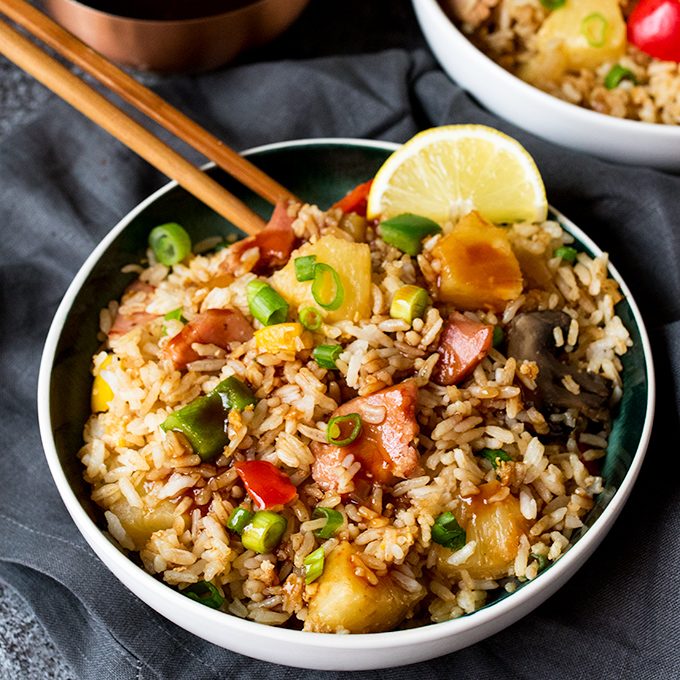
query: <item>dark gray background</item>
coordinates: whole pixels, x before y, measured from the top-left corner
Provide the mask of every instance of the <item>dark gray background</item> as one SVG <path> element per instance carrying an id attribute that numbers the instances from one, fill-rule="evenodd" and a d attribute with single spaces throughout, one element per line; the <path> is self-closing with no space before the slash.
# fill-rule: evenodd
<path id="1" fill-rule="evenodd" d="M 407 669 L 356 675 L 367 679 L 472 677 L 477 678 L 680 678 L 680 569 L 680 496 L 676 474 L 678 417 L 677 378 L 680 374 L 679 177 L 640 168 L 618 167 L 541 142 L 484 112 L 440 72 L 425 47 L 408 1 L 314 0 L 299 22 L 282 39 L 217 73 L 196 78 L 143 79 L 237 148 L 290 138 L 331 135 L 370 137 L 402 141 L 426 126 L 459 122 L 491 123 L 518 137 L 534 155 L 546 181 L 550 201 L 580 224 L 607 251 L 634 291 L 650 329 L 659 375 L 660 401 L 652 446 L 631 500 L 600 549 L 560 593 L 517 624 L 490 639 L 448 657 Z M 162 177 L 0 58 L 0 428 L 0 480 L 0 583 L 7 583 L 0 600 L 0 677 L 7 678 L 278 678 L 314 678 L 313 673 L 253 662 L 202 642 L 157 617 L 117 584 L 81 540 L 61 505 L 44 463 L 35 420 L 35 385 L 39 355 L 49 321 L 69 281 L 98 239 L 143 197 L 163 183 Z M 57 646 L 53 646 L 36 620 L 46 627 Z"/>

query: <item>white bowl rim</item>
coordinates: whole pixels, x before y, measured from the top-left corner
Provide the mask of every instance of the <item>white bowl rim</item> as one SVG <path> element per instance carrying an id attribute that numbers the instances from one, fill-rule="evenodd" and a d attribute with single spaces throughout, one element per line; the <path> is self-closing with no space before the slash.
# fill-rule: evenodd
<path id="1" fill-rule="evenodd" d="M 52 432 L 50 416 L 50 393 L 51 371 L 59 338 L 67 316 L 75 298 L 91 271 L 112 242 L 136 216 L 161 196 L 177 186 L 177 182 L 171 181 L 150 195 L 123 217 L 99 243 L 85 261 L 69 286 L 56 312 L 46 339 L 40 365 L 37 395 L 40 433 L 46 458 L 55 483 L 69 513 L 86 540 L 108 568 L 108 561 L 116 566 L 114 572 L 128 589 L 127 579 L 135 582 L 138 587 L 161 599 L 169 598 L 175 611 L 201 617 L 207 625 L 250 633 L 273 642 L 297 644 L 304 635 L 304 644 L 313 647 L 328 647 L 329 634 L 278 628 L 247 620 L 209 608 L 186 597 L 150 575 L 121 552 L 110 542 L 81 506 L 60 464 Z M 398 645 L 410 645 L 436 640 L 481 627 L 526 602 L 571 571 L 572 564 L 585 560 L 602 539 L 601 533 L 610 526 L 624 505 L 638 475 L 650 439 L 655 405 L 655 380 L 651 349 L 647 332 L 638 307 L 629 289 L 611 263 L 608 271 L 618 282 L 629 304 L 640 334 L 648 382 L 648 390 L 645 419 L 638 447 L 624 478 L 600 516 L 578 541 L 546 571 L 511 595 L 470 614 L 452 620 L 410 629 L 368 634 L 336 635 L 332 644 L 338 651 L 367 649 L 382 650 Z M 307 146 L 350 146 L 392 151 L 399 147 L 396 143 L 350 138 L 310 138 L 261 145 L 244 151 L 243 155 Z M 602 253 L 601 249 L 575 225 L 557 211 L 553 211 L 567 226 L 570 232 L 595 254 Z M 214 163 L 207 163 L 203 169 L 213 167 Z"/>
<path id="2" fill-rule="evenodd" d="M 647 135 L 658 138 L 663 138 L 680 136 L 680 125 L 676 125 L 619 118 L 571 103 L 545 92 L 523 80 L 498 64 L 481 50 L 474 45 L 446 14 L 437 0 L 412 0 L 414 5 L 429 5 L 431 11 L 436 13 L 439 21 L 446 22 L 447 27 L 451 29 L 451 34 L 469 58 L 478 59 L 484 62 L 487 69 L 495 72 L 497 76 L 512 79 L 518 90 L 518 95 L 523 94 L 541 104 L 552 108 L 559 114 L 572 116 L 579 122 L 585 125 L 605 126 L 622 134 Z"/>

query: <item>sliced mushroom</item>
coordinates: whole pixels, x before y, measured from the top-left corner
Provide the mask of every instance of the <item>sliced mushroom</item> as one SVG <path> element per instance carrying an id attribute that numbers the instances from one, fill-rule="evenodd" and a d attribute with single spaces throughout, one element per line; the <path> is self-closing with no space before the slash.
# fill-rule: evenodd
<path id="1" fill-rule="evenodd" d="M 554 328 L 560 328 L 565 337 L 572 319 L 566 313 L 557 311 L 539 311 L 520 314 L 513 320 L 508 333 L 508 355 L 519 361 L 534 361 L 539 368 L 536 380 L 537 390 L 525 392 L 525 399 L 539 410 L 546 414 L 568 409 L 577 409 L 591 419 L 600 420 L 611 395 L 611 389 L 602 377 L 585 371 L 578 370 L 559 358 L 559 348 L 555 347 Z M 566 388 L 562 380 L 570 376 L 579 387 L 579 393 L 575 394 Z"/>

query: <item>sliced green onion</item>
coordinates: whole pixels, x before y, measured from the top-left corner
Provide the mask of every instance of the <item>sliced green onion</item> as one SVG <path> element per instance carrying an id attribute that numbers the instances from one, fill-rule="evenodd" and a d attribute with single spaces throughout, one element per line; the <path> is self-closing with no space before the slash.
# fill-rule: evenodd
<path id="1" fill-rule="evenodd" d="M 181 591 L 182 594 L 191 599 L 214 609 L 219 609 L 226 599 L 220 593 L 218 589 L 212 583 L 205 581 L 200 581 L 187 587 Z"/>
<path id="2" fill-rule="evenodd" d="M 338 274 L 334 268 L 324 263 L 316 263 L 314 270 L 314 277 L 311 289 L 312 295 L 315 301 L 322 307 L 329 310 L 335 310 L 339 308 L 344 300 L 345 295 L 343 285 Z"/>
<path id="3" fill-rule="evenodd" d="M 575 248 L 567 246 L 561 246 L 554 250 L 554 256 L 560 258 L 565 261 L 570 262 L 575 262 L 578 252 Z"/>
<path id="4" fill-rule="evenodd" d="M 257 400 L 249 387 L 236 377 L 230 376 L 218 384 L 211 393 L 220 395 L 224 409 L 243 411 L 247 406 L 256 404 Z"/>
<path id="5" fill-rule="evenodd" d="M 306 281 L 313 280 L 315 273 L 316 255 L 311 255 L 295 258 L 294 263 L 295 272 L 297 281 L 301 282 Z"/>
<path id="6" fill-rule="evenodd" d="M 319 547 L 304 558 L 303 562 L 305 570 L 305 580 L 306 584 L 311 583 L 322 575 L 324 568 L 325 555 L 323 547 Z"/>
<path id="7" fill-rule="evenodd" d="M 316 507 L 312 514 L 312 519 L 318 519 L 322 517 L 326 517 L 326 524 L 321 528 L 314 531 L 314 535 L 319 538 L 324 539 L 331 538 L 342 525 L 344 520 L 341 513 L 333 509 L 325 507 Z"/>
<path id="8" fill-rule="evenodd" d="M 606 35 L 608 26 L 608 22 L 602 14 L 598 12 L 594 12 L 585 17 L 581 24 L 581 32 L 584 36 L 591 47 L 603 47 L 606 42 Z"/>
<path id="9" fill-rule="evenodd" d="M 178 320 L 185 324 L 187 320 L 184 317 L 182 313 L 182 309 L 181 307 L 164 314 L 164 320 Z"/>
<path id="10" fill-rule="evenodd" d="M 411 324 L 415 318 L 422 317 L 427 307 L 430 303 L 430 298 L 427 292 L 424 288 L 413 285 L 406 285 L 401 287 L 394 293 L 390 308 L 390 317 L 397 319 L 401 319 Z"/>
<path id="11" fill-rule="evenodd" d="M 532 553 L 531 557 L 535 559 L 538 563 L 538 571 L 540 572 L 547 566 L 549 561 L 546 555 L 538 554 L 534 554 Z"/>
<path id="12" fill-rule="evenodd" d="M 352 413 L 344 415 L 337 416 L 330 419 L 327 426 L 327 439 L 328 443 L 341 447 L 351 444 L 360 434 L 362 427 L 361 416 L 357 413 Z"/>
<path id="13" fill-rule="evenodd" d="M 321 327 L 323 319 L 318 309 L 308 306 L 299 310 L 299 321 L 307 330 L 316 331 Z"/>
<path id="14" fill-rule="evenodd" d="M 444 512 L 437 517 L 431 529 L 431 537 L 433 541 L 437 543 L 453 550 L 457 550 L 463 547 L 466 542 L 466 532 L 461 527 L 452 512 Z"/>
<path id="15" fill-rule="evenodd" d="M 513 460 L 508 453 L 501 449 L 495 449 L 485 448 L 478 452 L 478 456 L 485 458 L 490 461 L 494 469 L 498 467 L 498 460 L 508 462 Z"/>
<path id="16" fill-rule="evenodd" d="M 503 342 L 505 335 L 503 329 L 499 326 L 495 326 L 493 330 L 492 343 L 493 347 L 497 347 Z"/>
<path id="17" fill-rule="evenodd" d="M 228 529 L 240 535 L 253 517 L 254 513 L 242 507 L 237 507 L 232 512 L 226 525 Z"/>
<path id="18" fill-rule="evenodd" d="M 274 512 L 263 510 L 255 513 L 250 522 L 244 528 L 241 536 L 241 540 L 244 547 L 261 554 L 270 552 L 278 545 L 287 527 L 287 522 L 284 517 Z"/>
<path id="19" fill-rule="evenodd" d="M 605 87 L 609 90 L 616 88 L 620 83 L 624 79 L 630 80 L 633 84 L 637 83 L 636 77 L 632 71 L 616 63 L 610 70 L 605 77 L 604 82 Z"/>
<path id="20" fill-rule="evenodd" d="M 268 284 L 256 278 L 247 285 L 247 297 L 249 309 L 253 317 L 259 321 L 265 326 L 272 325 L 285 322 L 288 315 L 288 303 Z"/>
<path id="21" fill-rule="evenodd" d="M 405 213 L 386 220 L 380 223 L 380 235 L 384 242 L 412 256 L 419 254 L 422 248 L 422 239 L 429 235 L 441 233 L 441 227 L 431 219 L 410 213 Z"/>
<path id="22" fill-rule="evenodd" d="M 156 227 L 149 233 L 149 244 L 157 260 L 162 264 L 167 266 L 171 266 L 180 262 L 190 254 L 191 250 L 191 240 L 185 229 L 176 223 L 168 223 Z"/>
<path id="23" fill-rule="evenodd" d="M 546 9 L 553 10 L 557 9 L 563 6 L 566 2 L 566 0 L 540 0 L 541 3 Z"/>
<path id="24" fill-rule="evenodd" d="M 334 345 L 320 345 L 314 348 L 312 354 L 313 358 L 319 366 L 326 369 L 333 370 L 337 368 L 336 361 L 343 350 L 342 346 L 338 344 Z"/>

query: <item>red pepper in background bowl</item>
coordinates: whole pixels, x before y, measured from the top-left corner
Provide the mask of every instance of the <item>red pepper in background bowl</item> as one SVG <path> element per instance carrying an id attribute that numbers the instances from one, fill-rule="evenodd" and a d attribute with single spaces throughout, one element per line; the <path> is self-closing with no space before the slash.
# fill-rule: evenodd
<path id="1" fill-rule="evenodd" d="M 341 199 L 331 206 L 333 208 L 339 208 L 345 213 L 354 212 L 365 218 L 366 214 L 368 196 L 373 180 L 373 178 L 357 186 Z"/>
<path id="2" fill-rule="evenodd" d="M 628 41 L 642 51 L 655 58 L 665 61 L 680 62 L 680 0 L 640 0 L 628 18 L 627 25 Z"/>
<path id="3" fill-rule="evenodd" d="M 239 476 L 243 482 L 247 492 L 255 504 L 260 510 L 286 504 L 294 499 L 297 494 L 296 488 L 285 474 L 269 461 L 255 460 L 251 461 L 236 462 L 235 467 Z"/>

